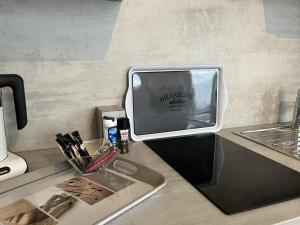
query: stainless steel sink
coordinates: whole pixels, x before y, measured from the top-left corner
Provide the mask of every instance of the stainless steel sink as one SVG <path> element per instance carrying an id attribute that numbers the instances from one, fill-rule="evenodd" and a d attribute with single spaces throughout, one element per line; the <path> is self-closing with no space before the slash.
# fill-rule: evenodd
<path id="1" fill-rule="evenodd" d="M 234 133 L 240 136 L 244 137 L 257 143 L 273 149 L 284 154 L 300 160 L 300 131 L 292 130 L 288 124 L 283 126 L 278 126 L 269 128 L 265 128 L 253 130 L 247 130 L 247 128 L 244 130 L 240 130 Z"/>

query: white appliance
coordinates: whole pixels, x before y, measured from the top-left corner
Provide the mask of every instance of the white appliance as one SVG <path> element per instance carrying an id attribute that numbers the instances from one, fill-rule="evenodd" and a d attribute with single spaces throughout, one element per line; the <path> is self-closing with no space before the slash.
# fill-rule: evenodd
<path id="1" fill-rule="evenodd" d="M 0 181 L 2 181 L 25 173 L 27 169 L 27 165 L 25 160 L 19 156 L 10 152 L 8 152 L 7 147 L 5 131 L 4 118 L 3 108 L 1 98 L 2 94 L 0 89 Z M 13 91 L 16 115 L 18 131 L 22 129 L 26 126 L 27 122 L 27 117 L 25 96 L 23 79 L 19 75 L 13 74 L 2 74 L 0 77 L 0 88 L 5 87 L 11 87 Z"/>

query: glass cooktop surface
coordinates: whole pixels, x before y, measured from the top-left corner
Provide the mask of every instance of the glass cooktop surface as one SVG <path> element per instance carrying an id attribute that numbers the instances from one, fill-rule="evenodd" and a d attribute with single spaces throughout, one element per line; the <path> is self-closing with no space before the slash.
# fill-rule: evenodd
<path id="1" fill-rule="evenodd" d="M 246 148 L 214 134 L 203 135 L 146 141 L 144 143 L 148 146 L 175 170 L 226 214 L 232 214 L 264 206 L 296 198 L 300 196 L 300 173 L 270 159 L 256 153 Z"/>

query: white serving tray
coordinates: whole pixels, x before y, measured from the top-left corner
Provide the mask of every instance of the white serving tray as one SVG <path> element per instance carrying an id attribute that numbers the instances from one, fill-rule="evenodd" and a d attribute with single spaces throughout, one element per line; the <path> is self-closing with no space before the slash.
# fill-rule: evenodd
<path id="1" fill-rule="evenodd" d="M 108 222 L 154 194 L 166 184 L 166 179 L 160 174 L 149 168 L 124 158 L 117 156 L 103 172 L 80 176 L 72 170 L 59 174 L 23 186 L 0 195 L 0 224 L 7 224 L 13 221 L 22 221 L 22 224 L 28 224 L 35 223 L 51 225 L 59 224 L 62 225 L 79 224 L 83 225 L 104 224 Z"/>
<path id="2" fill-rule="evenodd" d="M 134 67 L 129 70 L 128 75 L 128 89 L 125 103 L 126 113 L 130 121 L 131 129 L 131 137 L 134 141 L 138 141 L 205 133 L 214 133 L 218 131 L 222 128 L 223 117 L 228 101 L 228 95 L 221 67 L 217 66 L 187 66 L 185 67 Z"/>

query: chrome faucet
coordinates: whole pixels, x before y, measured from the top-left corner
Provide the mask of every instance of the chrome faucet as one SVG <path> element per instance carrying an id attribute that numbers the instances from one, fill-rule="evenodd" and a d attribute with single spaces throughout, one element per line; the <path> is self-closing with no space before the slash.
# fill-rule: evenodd
<path id="1" fill-rule="evenodd" d="M 294 130 L 299 130 L 300 126 L 300 89 L 298 89 L 297 94 L 294 110 L 293 119 L 291 127 Z"/>

